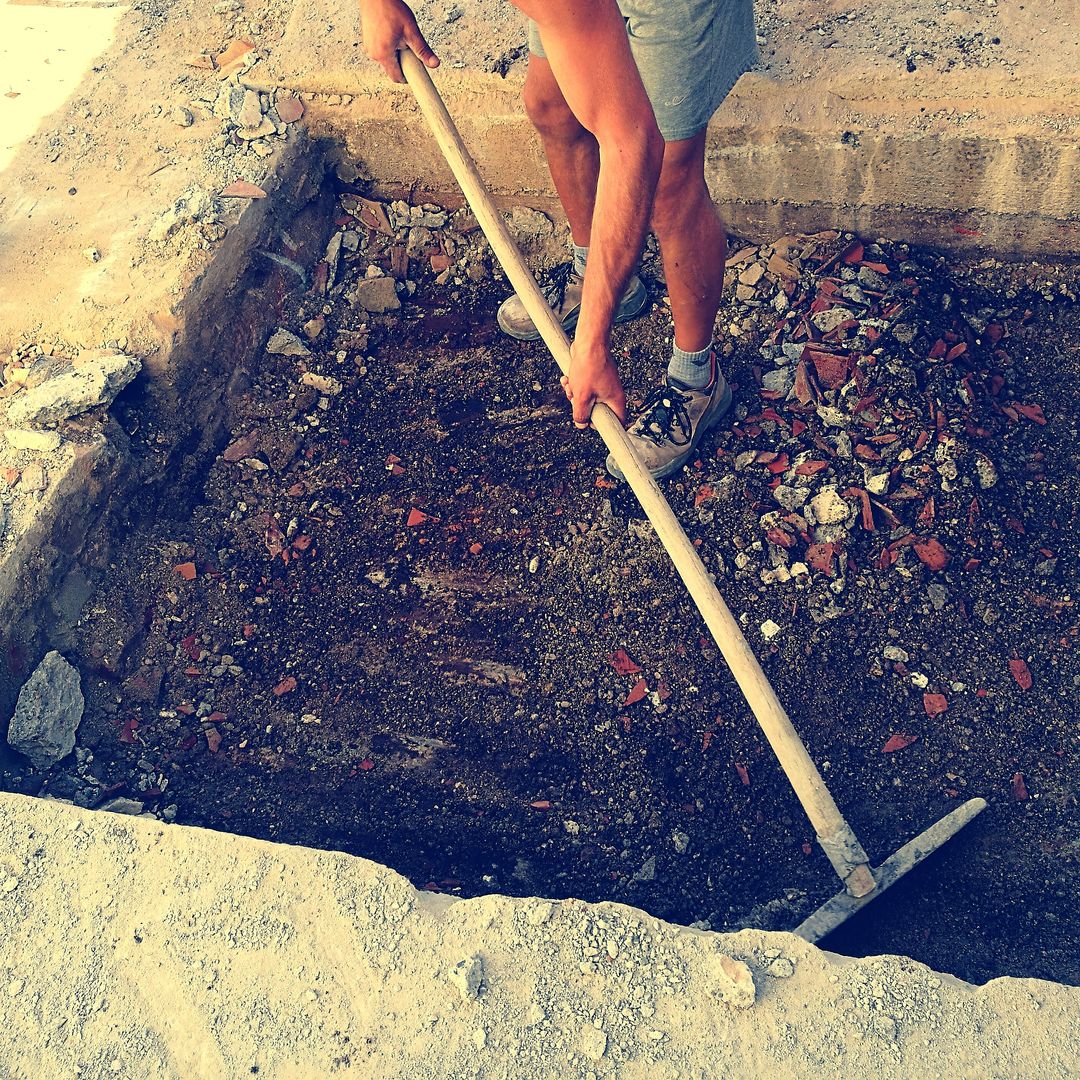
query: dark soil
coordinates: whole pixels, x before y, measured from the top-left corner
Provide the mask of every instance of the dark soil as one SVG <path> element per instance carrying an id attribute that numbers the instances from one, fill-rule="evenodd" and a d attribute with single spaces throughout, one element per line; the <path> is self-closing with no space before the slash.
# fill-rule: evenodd
<path id="1" fill-rule="evenodd" d="M 264 355 L 233 407 L 233 444 L 210 469 L 194 514 L 137 526 L 83 617 L 81 664 L 88 701 L 76 762 L 18 784 L 94 806 L 120 793 L 183 823 L 354 853 L 394 866 L 418 885 L 466 896 L 492 891 L 627 902 L 679 923 L 790 928 L 839 888 L 807 820 L 687 596 L 628 491 L 607 481 L 598 439 L 573 431 L 547 352 L 500 338 L 493 320 L 503 289 L 476 259 L 472 276 L 438 285 L 425 256 L 409 267 L 418 290 L 400 311 L 371 317 L 339 296 L 297 295 L 280 323 L 295 332 L 329 306 L 310 358 Z M 720 317 L 737 409 L 665 489 L 842 808 L 876 863 L 966 798 L 984 796 L 991 807 L 949 845 L 825 943 L 841 953 L 901 953 L 976 982 L 1007 974 L 1080 982 L 1076 702 L 1080 685 L 1075 608 L 1080 334 L 1072 270 L 990 263 L 962 266 L 896 247 L 858 249 L 836 236 L 784 247 L 797 273 L 764 278 L 749 304 L 730 299 Z M 775 505 L 771 483 L 859 489 L 875 454 L 890 473 L 884 496 L 848 495 L 852 518 L 829 531 Z M 659 376 L 670 330 L 664 307 L 615 332 L 626 384 L 638 398 Z M 886 285 L 856 304 L 859 323 L 831 337 L 776 309 L 778 286 L 797 313 L 828 310 L 831 295 L 868 261 L 886 267 Z M 795 397 L 761 393 L 765 346 L 807 338 L 849 365 L 842 373 L 804 353 Z M 396 239 L 367 230 L 343 273 L 352 281 L 373 261 L 403 271 Z M 299 385 L 304 369 L 340 380 L 340 395 Z M 816 409 L 844 405 L 851 424 L 830 428 Z M 982 489 L 974 463 L 981 452 L 999 477 Z M 610 658 L 622 648 L 640 673 L 619 674 Z M 646 259 L 646 283 L 662 296 L 659 263 Z M 818 474 L 797 478 L 795 459 L 825 462 Z M 797 561 L 811 571 L 783 580 Z M 192 561 L 193 581 L 173 568 Z"/>

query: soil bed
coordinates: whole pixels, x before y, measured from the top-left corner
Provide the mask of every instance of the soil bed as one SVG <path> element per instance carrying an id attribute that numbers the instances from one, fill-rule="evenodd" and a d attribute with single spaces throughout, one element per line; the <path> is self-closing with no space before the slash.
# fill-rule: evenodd
<path id="1" fill-rule="evenodd" d="M 96 805 L 125 794 L 167 819 L 367 856 L 434 890 L 621 900 L 680 923 L 789 928 L 837 889 L 804 815 L 631 494 L 607 480 L 599 439 L 573 431 L 546 351 L 500 337 L 493 318 L 504 289 L 466 215 L 370 206 L 346 196 L 328 260 L 280 320 L 296 339 L 276 338 L 232 408 L 232 436 L 191 516 L 136 525 L 84 614 L 79 657 L 88 704 L 75 757 L 46 775 L 8 776 L 8 785 Z M 763 660 L 766 672 L 875 862 L 969 796 L 985 795 L 991 808 L 942 852 L 826 943 L 837 951 L 902 953 L 977 982 L 1005 973 L 1080 982 L 1080 922 L 1074 902 L 1078 848 L 1075 581 L 1079 335 L 1073 270 L 989 262 L 952 268 L 930 254 L 823 233 L 737 254 L 721 322 L 737 408 L 665 492 Z M 670 325 L 660 302 L 648 316 L 615 331 L 626 385 L 638 399 L 657 379 Z M 369 266 L 400 277 L 401 309 L 369 313 L 396 294 Z M 660 262 L 648 255 L 643 272 L 654 297 L 663 297 Z"/>

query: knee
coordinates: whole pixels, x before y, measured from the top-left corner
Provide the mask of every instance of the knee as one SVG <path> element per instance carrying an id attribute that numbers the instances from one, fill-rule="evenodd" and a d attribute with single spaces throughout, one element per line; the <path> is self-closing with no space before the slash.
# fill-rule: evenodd
<path id="1" fill-rule="evenodd" d="M 536 130 L 545 138 L 571 137 L 577 135 L 583 129 L 557 88 L 553 89 L 541 84 L 531 84 L 527 81 L 524 89 L 523 100 L 526 113 Z"/>
<path id="2" fill-rule="evenodd" d="M 654 197 L 652 223 L 655 230 L 661 232 L 674 226 L 688 214 L 697 213 L 701 200 L 709 197 L 700 160 L 670 154 L 670 144 L 664 160 Z"/>

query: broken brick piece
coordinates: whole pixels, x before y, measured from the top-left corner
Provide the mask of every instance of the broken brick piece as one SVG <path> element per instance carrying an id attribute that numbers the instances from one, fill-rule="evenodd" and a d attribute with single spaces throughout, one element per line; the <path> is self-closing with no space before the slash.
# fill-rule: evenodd
<path id="1" fill-rule="evenodd" d="M 1011 659 L 1009 662 L 1009 670 L 1015 680 L 1022 690 L 1026 691 L 1032 687 L 1033 681 L 1030 671 L 1025 661 L 1021 659 Z"/>
<path id="2" fill-rule="evenodd" d="M 948 703 L 946 698 L 943 694 L 928 693 L 924 693 L 923 698 L 924 710 L 927 716 L 932 718 L 942 714 L 948 710 Z"/>

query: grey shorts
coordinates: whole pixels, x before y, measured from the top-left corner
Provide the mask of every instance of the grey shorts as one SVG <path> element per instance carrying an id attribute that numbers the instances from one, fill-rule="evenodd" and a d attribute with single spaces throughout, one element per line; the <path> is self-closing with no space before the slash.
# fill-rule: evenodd
<path id="1" fill-rule="evenodd" d="M 619 7 L 625 19 L 630 45 L 664 140 L 675 141 L 691 138 L 703 129 L 741 75 L 756 63 L 757 53 L 752 0 L 619 0 Z M 528 20 L 528 45 L 531 53 L 542 58 L 545 54 L 537 25 Z"/>

